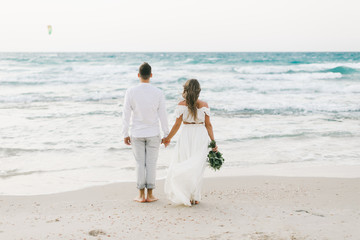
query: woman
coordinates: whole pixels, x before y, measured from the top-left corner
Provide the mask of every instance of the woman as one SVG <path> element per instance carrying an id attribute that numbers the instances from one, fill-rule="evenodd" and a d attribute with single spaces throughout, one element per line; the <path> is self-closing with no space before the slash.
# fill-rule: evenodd
<path id="1" fill-rule="evenodd" d="M 176 121 L 169 134 L 164 140 L 164 144 L 168 144 L 179 129 L 182 123 L 184 124 L 175 148 L 173 158 L 169 168 L 168 174 L 165 183 L 165 192 L 168 198 L 173 202 L 177 204 L 183 204 L 187 206 L 194 204 L 198 204 L 201 199 L 201 189 L 203 173 L 206 165 L 208 150 L 209 138 L 214 141 L 214 136 L 212 126 L 210 120 L 210 110 L 207 103 L 198 99 L 201 90 L 199 82 L 195 79 L 190 79 L 185 83 L 182 96 L 185 100 L 180 102 L 177 107 L 175 112 L 176 116 Z M 212 150 L 217 152 L 217 146 Z"/>

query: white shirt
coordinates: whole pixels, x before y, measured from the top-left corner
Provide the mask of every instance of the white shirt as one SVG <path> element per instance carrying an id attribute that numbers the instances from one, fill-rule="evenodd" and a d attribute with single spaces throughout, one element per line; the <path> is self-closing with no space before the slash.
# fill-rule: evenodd
<path id="1" fill-rule="evenodd" d="M 138 85 L 130 88 L 126 91 L 125 96 L 123 110 L 123 129 L 122 133 L 125 138 L 129 136 L 130 119 L 132 113 L 131 132 L 131 136 L 136 137 L 151 137 L 160 135 L 159 120 L 160 120 L 163 133 L 165 138 L 169 134 L 169 130 L 166 111 L 165 104 L 165 98 L 163 92 L 149 83 L 141 83 Z"/>

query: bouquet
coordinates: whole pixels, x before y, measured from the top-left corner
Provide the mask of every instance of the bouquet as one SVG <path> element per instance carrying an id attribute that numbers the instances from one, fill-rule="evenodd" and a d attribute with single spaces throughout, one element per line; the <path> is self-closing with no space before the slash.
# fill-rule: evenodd
<path id="1" fill-rule="evenodd" d="M 219 151 L 215 152 L 211 150 L 208 155 L 207 157 L 208 157 L 207 161 L 208 161 L 210 167 L 215 170 L 215 171 L 220 169 L 224 161 L 225 161 L 222 155 Z M 216 143 L 213 139 L 208 146 L 210 148 L 214 148 L 216 147 Z"/>

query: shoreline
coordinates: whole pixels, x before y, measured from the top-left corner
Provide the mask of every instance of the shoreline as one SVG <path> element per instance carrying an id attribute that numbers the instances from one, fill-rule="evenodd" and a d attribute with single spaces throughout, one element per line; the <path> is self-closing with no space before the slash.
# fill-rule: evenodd
<path id="1" fill-rule="evenodd" d="M 160 200 L 153 203 L 137 203 L 131 200 L 137 193 L 135 183 L 115 183 L 55 194 L 27 196 L 0 196 L 0 239 L 11 239 L 137 239 L 144 237 L 155 239 L 289 239 L 355 239 L 360 235 L 360 231 L 357 227 L 360 223 L 360 178 L 283 177 L 271 176 L 243 176 L 239 177 L 204 178 L 203 198 L 200 204 L 192 207 L 178 206 L 171 204 L 163 194 L 163 180 L 157 181 L 156 195 Z M 18 231 L 20 226 L 23 231 Z"/>
<path id="2" fill-rule="evenodd" d="M 360 178 L 360 165 L 326 165 L 310 166 L 302 164 L 293 164 L 262 165 L 234 168 L 224 167 L 219 171 L 215 171 L 207 167 L 204 173 L 204 178 L 241 177 L 301 177 L 324 178 Z M 102 186 L 119 183 L 126 183 L 130 184 L 135 182 L 136 177 L 134 172 L 129 172 L 119 174 L 119 180 L 107 182 L 100 182 L 95 185 L 93 181 L 91 184 L 84 184 L 83 186 L 73 187 L 69 189 L 63 186 L 57 191 L 53 191 L 49 192 L 49 188 L 53 186 L 44 185 L 44 190 L 40 194 L 38 189 L 41 188 L 41 181 L 43 181 L 43 176 L 40 174 L 37 175 L 36 185 L 38 192 L 28 194 L 22 193 L 12 193 L 0 194 L 0 196 L 29 196 L 46 195 L 78 191 L 89 188 Z M 166 170 L 159 170 L 157 181 L 163 181 L 166 177 Z M 16 186 L 19 180 L 11 185 L 2 184 L 2 189 L 11 189 Z M 34 186 L 29 187 L 28 193 Z M 24 182 L 27 179 L 23 179 Z"/>

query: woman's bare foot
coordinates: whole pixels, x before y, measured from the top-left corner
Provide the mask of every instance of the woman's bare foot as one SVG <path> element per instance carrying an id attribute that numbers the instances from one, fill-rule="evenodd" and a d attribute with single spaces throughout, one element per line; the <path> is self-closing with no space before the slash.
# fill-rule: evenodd
<path id="1" fill-rule="evenodd" d="M 200 203 L 199 201 L 194 200 L 190 200 L 191 205 L 196 205 Z"/>

